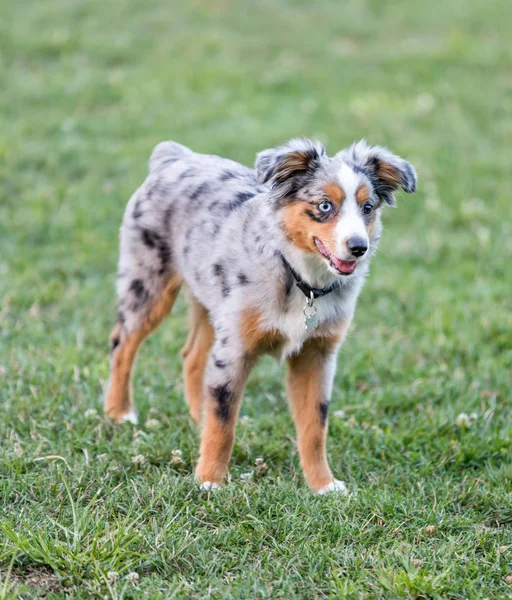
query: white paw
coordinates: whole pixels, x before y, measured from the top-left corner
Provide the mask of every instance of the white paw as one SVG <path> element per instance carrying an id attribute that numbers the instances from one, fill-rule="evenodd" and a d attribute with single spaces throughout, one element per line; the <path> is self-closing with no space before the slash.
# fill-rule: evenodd
<path id="1" fill-rule="evenodd" d="M 132 423 L 133 425 L 137 425 L 138 423 L 138 417 L 136 413 L 132 410 L 121 417 L 120 421 L 121 423 L 126 422 Z"/>
<path id="2" fill-rule="evenodd" d="M 319 489 L 316 493 L 316 495 L 323 495 L 331 493 L 339 493 L 343 495 L 348 495 L 348 489 L 343 481 L 334 479 L 331 483 Z"/>
<path id="3" fill-rule="evenodd" d="M 219 484 L 212 482 L 207 481 L 200 484 L 200 489 L 206 491 L 212 491 L 219 490 L 220 488 Z"/>

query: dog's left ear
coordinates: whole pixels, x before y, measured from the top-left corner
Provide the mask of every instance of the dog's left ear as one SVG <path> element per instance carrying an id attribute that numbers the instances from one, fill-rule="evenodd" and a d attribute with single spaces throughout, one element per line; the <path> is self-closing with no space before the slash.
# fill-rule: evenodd
<path id="1" fill-rule="evenodd" d="M 302 139 L 293 139 L 283 146 L 263 151 L 258 153 L 255 166 L 257 173 L 258 184 L 271 182 L 275 194 L 281 198 L 293 195 L 304 181 L 304 177 L 313 173 L 320 165 L 326 154 L 324 146 L 320 142 Z"/>
<path id="2" fill-rule="evenodd" d="M 378 197 L 389 205 L 395 206 L 395 193 L 399 188 L 408 193 L 416 192 L 417 174 L 411 163 L 393 154 L 386 148 L 378 146 L 369 147 L 365 140 L 361 140 L 348 149 L 349 157 L 356 167 L 361 168 L 369 177 Z"/>

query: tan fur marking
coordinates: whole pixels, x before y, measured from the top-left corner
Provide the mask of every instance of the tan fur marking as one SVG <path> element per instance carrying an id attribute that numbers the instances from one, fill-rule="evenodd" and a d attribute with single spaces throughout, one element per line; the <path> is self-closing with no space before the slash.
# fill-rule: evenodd
<path id="1" fill-rule="evenodd" d="M 339 209 L 343 200 L 345 199 L 345 193 L 342 187 L 336 183 L 332 182 L 328 184 L 323 188 L 325 194 L 336 206 Z"/>
<path id="2" fill-rule="evenodd" d="M 282 342 L 282 336 L 275 330 L 265 330 L 261 328 L 261 313 L 258 309 L 252 308 L 244 311 L 241 316 L 240 325 L 240 331 L 246 353 L 251 354 L 258 354 L 276 347 Z"/>
<path id="3" fill-rule="evenodd" d="M 151 308 L 146 318 L 142 320 L 140 326 L 132 331 L 123 335 L 123 331 L 119 329 L 120 324 L 115 325 L 110 338 L 116 337 L 120 339 L 119 344 L 113 351 L 111 363 L 111 372 L 107 392 L 105 396 L 104 409 L 106 415 L 117 422 L 121 422 L 123 417 L 133 409 L 131 394 L 131 373 L 133 365 L 139 346 L 144 340 L 161 322 L 170 312 L 181 287 L 182 281 L 178 276 L 173 276 Z"/>
<path id="4" fill-rule="evenodd" d="M 207 310 L 196 300 L 192 299 L 190 312 L 191 322 L 191 330 L 182 352 L 184 359 L 183 372 L 184 376 L 185 392 L 190 414 L 194 421 L 199 422 L 202 411 L 204 392 L 204 375 L 209 355 L 214 339 L 214 331 L 209 319 Z"/>
<path id="5" fill-rule="evenodd" d="M 313 338 L 317 348 L 321 352 L 328 353 L 335 352 L 344 339 L 349 325 L 343 321 L 337 323 L 325 324 L 317 329 L 317 337 Z"/>
<path id="6" fill-rule="evenodd" d="M 358 189 L 356 193 L 356 199 L 359 205 L 361 205 L 365 203 L 369 200 L 370 196 L 368 186 L 364 184 L 362 184 Z"/>
<path id="7" fill-rule="evenodd" d="M 223 423 L 216 414 L 212 406 L 207 407 L 202 430 L 200 456 L 195 474 L 196 480 L 200 483 L 208 482 L 219 483 L 226 473 L 231 455 L 234 439 L 234 432 L 236 419 L 232 419 L 227 423 Z M 209 397 L 205 400 L 210 405 L 215 401 Z"/>
<path id="8" fill-rule="evenodd" d="M 336 229 L 337 219 L 331 219 L 323 223 L 315 222 L 307 213 L 308 210 L 314 210 L 312 206 L 303 202 L 298 201 L 290 203 L 283 208 L 282 226 L 289 241 L 294 244 L 297 248 L 310 253 L 319 253 L 314 242 L 315 237 L 321 240 L 324 244 L 331 252 L 335 253 L 336 237 L 335 227 Z"/>
<path id="9" fill-rule="evenodd" d="M 370 199 L 370 195 L 369 190 L 367 185 L 363 184 L 357 189 L 356 195 L 356 199 L 360 207 Z M 377 212 L 373 211 L 370 216 L 365 226 L 368 234 L 369 238 L 372 239 L 375 231 L 376 223 L 376 213 Z"/>
<path id="10" fill-rule="evenodd" d="M 399 188 L 401 181 L 397 169 L 391 165 L 387 163 L 380 161 L 377 168 L 377 176 L 385 181 L 395 190 Z"/>
<path id="11" fill-rule="evenodd" d="M 282 161 L 279 167 L 279 170 L 276 174 L 276 179 L 284 180 L 299 171 L 306 171 L 309 167 L 309 163 L 310 159 L 308 153 L 297 151 L 288 153 Z"/>

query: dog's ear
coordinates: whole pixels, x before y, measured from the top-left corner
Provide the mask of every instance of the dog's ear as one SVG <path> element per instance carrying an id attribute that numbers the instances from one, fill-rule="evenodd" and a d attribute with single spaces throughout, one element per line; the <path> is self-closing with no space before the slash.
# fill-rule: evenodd
<path id="1" fill-rule="evenodd" d="M 275 194 L 281 198 L 293 195 L 304 181 L 304 177 L 313 173 L 320 165 L 326 154 L 325 149 L 321 143 L 307 139 L 292 139 L 285 145 L 258 153 L 255 166 L 257 173 L 258 183 L 271 183 Z"/>
<path id="2" fill-rule="evenodd" d="M 368 146 L 365 140 L 361 140 L 348 149 L 348 156 L 351 162 L 366 173 L 370 179 L 378 197 L 389 205 L 395 206 L 395 193 L 399 188 L 408 193 L 416 192 L 417 174 L 412 164 L 393 154 L 386 148 L 378 146 Z"/>

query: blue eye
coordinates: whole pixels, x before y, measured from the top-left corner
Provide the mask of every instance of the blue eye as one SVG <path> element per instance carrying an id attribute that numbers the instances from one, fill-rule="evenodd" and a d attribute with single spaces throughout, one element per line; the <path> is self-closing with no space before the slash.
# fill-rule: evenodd
<path id="1" fill-rule="evenodd" d="M 332 203 L 328 201 L 323 201 L 318 207 L 321 212 L 326 213 L 331 211 L 332 209 Z"/>
<path id="2" fill-rule="evenodd" d="M 373 211 L 373 205 L 370 203 L 365 203 L 363 206 L 363 213 L 366 215 L 370 215 Z"/>

